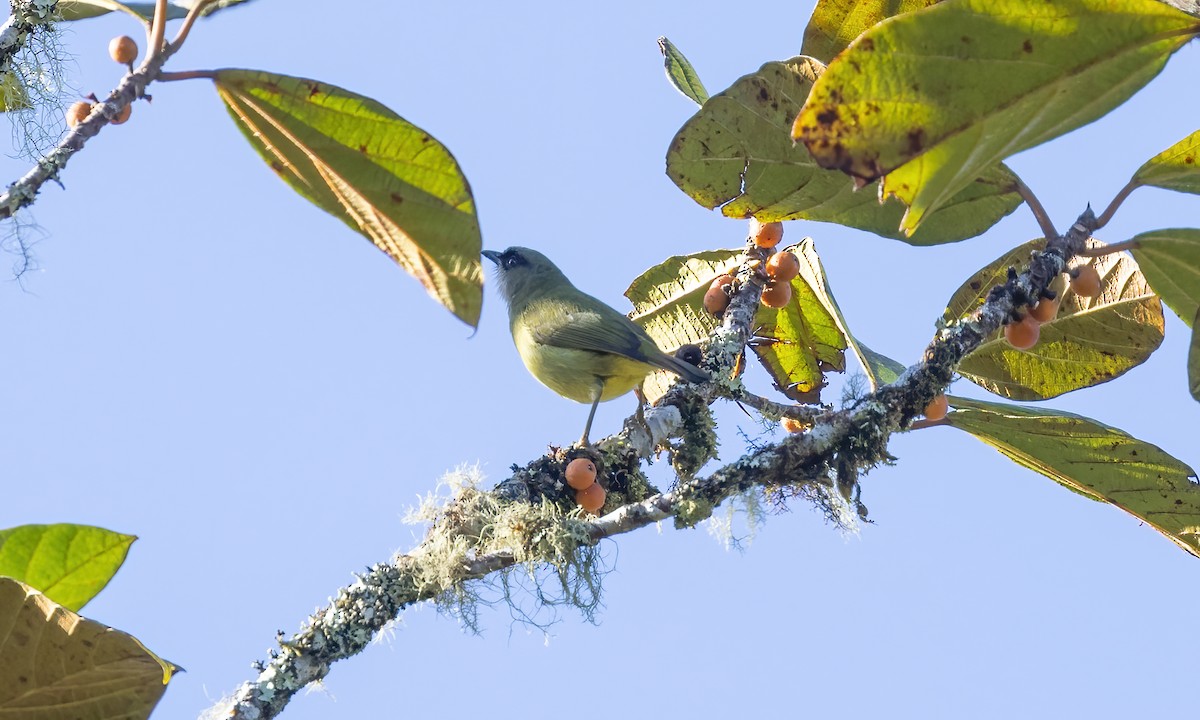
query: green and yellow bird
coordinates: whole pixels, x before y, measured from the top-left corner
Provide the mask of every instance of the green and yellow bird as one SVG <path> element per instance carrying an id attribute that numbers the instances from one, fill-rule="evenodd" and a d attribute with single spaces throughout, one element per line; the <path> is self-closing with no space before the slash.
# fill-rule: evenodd
<path id="1" fill-rule="evenodd" d="M 620 312 L 576 288 L 557 266 L 539 252 L 523 247 L 511 247 L 502 252 L 483 251 L 482 255 L 496 264 L 500 290 L 508 306 L 511 332 L 517 349 L 526 367 L 536 379 L 562 396 L 592 406 L 580 442 L 586 446 L 597 403 L 615 398 L 639 386 L 651 371 L 661 368 L 676 373 L 686 380 L 698 383 L 711 379 L 698 368 L 662 351 L 645 331 Z"/>

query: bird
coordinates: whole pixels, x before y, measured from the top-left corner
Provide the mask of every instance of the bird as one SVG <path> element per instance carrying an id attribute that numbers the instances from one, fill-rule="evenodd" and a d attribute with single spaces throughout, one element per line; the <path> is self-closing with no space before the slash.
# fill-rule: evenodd
<path id="1" fill-rule="evenodd" d="M 649 373 L 660 368 L 670 371 L 693 383 L 709 381 L 711 377 L 697 367 L 663 351 L 647 333 L 625 315 L 575 287 L 553 262 L 536 250 L 514 246 L 501 252 L 486 250 L 481 255 L 495 263 L 499 289 L 507 304 L 512 338 L 524 365 L 536 379 L 559 395 L 592 406 L 579 444 L 588 447 L 590 430 L 598 404 L 625 394 L 640 386 Z"/>

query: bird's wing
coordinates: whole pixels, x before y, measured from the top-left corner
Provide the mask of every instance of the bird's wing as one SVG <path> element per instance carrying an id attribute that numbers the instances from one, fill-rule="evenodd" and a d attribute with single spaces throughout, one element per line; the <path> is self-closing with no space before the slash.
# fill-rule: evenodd
<path id="1" fill-rule="evenodd" d="M 614 353 L 673 372 L 693 382 L 703 382 L 711 379 L 696 367 L 663 352 L 644 330 L 619 312 L 606 307 L 602 311 L 587 309 L 576 309 L 555 314 L 553 321 L 537 323 L 533 335 L 536 342 L 551 346 Z"/>

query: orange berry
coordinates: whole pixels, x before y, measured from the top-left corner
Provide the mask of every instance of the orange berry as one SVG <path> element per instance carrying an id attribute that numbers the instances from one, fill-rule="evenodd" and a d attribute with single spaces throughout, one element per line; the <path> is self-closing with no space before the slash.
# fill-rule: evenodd
<path id="1" fill-rule="evenodd" d="M 1056 299 L 1047 299 L 1043 298 L 1034 306 L 1028 310 L 1028 315 L 1040 323 L 1045 323 L 1052 320 L 1056 317 L 1060 302 Z"/>
<path id="2" fill-rule="evenodd" d="M 770 308 L 779 309 L 787 306 L 791 299 L 792 295 L 791 287 L 789 283 L 772 283 L 767 284 L 762 293 L 761 300 L 762 304 Z"/>
<path id="3" fill-rule="evenodd" d="M 132 109 L 132 105 L 125 105 L 110 122 L 111 124 L 116 125 L 122 124 L 130 118 Z"/>
<path id="4" fill-rule="evenodd" d="M 1027 350 L 1036 345 L 1040 335 L 1040 323 L 1031 317 L 1027 316 L 1019 322 L 1011 322 L 1005 326 L 1004 332 L 1006 340 L 1014 347 L 1021 350 Z"/>
<path id="5" fill-rule="evenodd" d="M 1100 297 L 1102 286 L 1101 279 L 1097 270 L 1091 263 L 1079 267 L 1073 274 L 1070 282 L 1071 288 L 1076 294 L 1082 297 L 1095 298 Z"/>
<path id="6" fill-rule="evenodd" d="M 703 305 L 706 311 L 711 314 L 716 315 L 724 311 L 729 304 L 730 300 L 729 296 L 723 288 L 715 285 L 707 290 L 703 299 Z"/>
<path id="7" fill-rule="evenodd" d="M 577 491 L 575 497 L 577 502 L 586 511 L 590 513 L 595 513 L 603 507 L 606 497 L 606 490 L 596 482 L 586 487 Z"/>
<path id="8" fill-rule="evenodd" d="M 765 273 L 774 281 L 786 284 L 799 275 L 800 264 L 796 255 L 792 252 L 782 251 L 774 254 L 766 261 Z"/>
<path id="9" fill-rule="evenodd" d="M 67 125 L 72 128 L 76 126 L 90 115 L 92 107 L 90 103 L 83 101 L 78 101 L 71 105 L 68 109 L 65 114 Z"/>
<path id="10" fill-rule="evenodd" d="M 925 407 L 923 414 L 927 420 L 936 421 L 943 419 L 947 414 L 949 407 L 947 397 L 943 394 L 939 394 Z"/>
<path id="11" fill-rule="evenodd" d="M 798 433 L 807 430 L 810 426 L 798 420 L 788 417 L 784 417 L 781 421 L 782 426 L 788 433 Z"/>
<path id="12" fill-rule="evenodd" d="M 756 245 L 761 248 L 773 248 L 779 243 L 782 238 L 783 232 L 783 226 L 781 222 L 773 222 L 763 223 L 755 218 L 751 218 L 750 223 L 750 235 L 753 239 Z"/>
<path id="13" fill-rule="evenodd" d="M 109 44 L 109 52 L 110 56 L 115 62 L 128 65 L 131 64 L 138 54 L 138 48 L 136 42 L 131 38 L 127 36 L 120 36 L 112 39 Z"/>
<path id="14" fill-rule="evenodd" d="M 595 482 L 597 471 L 593 461 L 585 457 L 578 457 L 571 461 L 566 467 L 565 474 L 567 484 L 574 489 L 579 490 L 592 486 Z"/>

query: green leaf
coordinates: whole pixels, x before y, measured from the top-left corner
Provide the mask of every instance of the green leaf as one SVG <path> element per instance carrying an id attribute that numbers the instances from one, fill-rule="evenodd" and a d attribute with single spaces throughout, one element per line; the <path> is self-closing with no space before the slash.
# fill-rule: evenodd
<path id="1" fill-rule="evenodd" d="M 810 237 L 783 251 L 795 253 L 800 262 L 800 275 L 791 281 L 792 301 L 781 310 L 760 305 L 755 318 L 755 330 L 749 344 L 771 376 L 777 388 L 788 397 L 799 402 L 812 403 L 819 402 L 821 389 L 826 385 L 825 372 L 846 370 L 844 352 L 849 345 L 838 312 L 824 284 L 824 275 Z"/>
<path id="2" fill-rule="evenodd" d="M 900 228 L 905 232 L 915 231 L 924 218 L 976 179 L 983 170 L 1020 151 L 1035 146 L 1099 118 L 1126 100 L 1159 72 L 1170 55 L 1200 31 L 1200 20 L 1153 0 L 1058 0 L 1049 3 L 1024 0 L 948 0 L 926 9 L 894 18 L 869 29 L 834 60 L 815 86 L 792 131 L 805 144 L 822 167 L 839 169 L 866 182 L 883 177 L 882 194 L 896 196 L 910 206 Z"/>
<path id="3" fill-rule="evenodd" d="M 0 685 L 0 717 L 33 720 L 65 718 L 146 718 L 152 712 L 177 668 L 145 648 L 136 638 L 82 617 L 57 604 L 33 588 L 9 578 L 0 578 Z"/>
<path id="4" fill-rule="evenodd" d="M 804 33 L 802 54 L 819 59 L 827 63 L 862 33 L 886 18 L 920 9 L 935 4 L 939 0 L 819 0 Z"/>
<path id="5" fill-rule="evenodd" d="M 895 382 L 907 369 L 904 365 L 888 357 L 875 352 L 859 341 L 854 340 L 853 345 L 869 379 L 873 390 L 877 389 L 881 386 Z"/>
<path id="6" fill-rule="evenodd" d="M 644 328 L 660 347 L 669 352 L 685 344 L 697 344 L 704 341 L 720 322 L 703 308 L 703 298 L 715 278 L 736 271 L 743 258 L 740 250 L 713 250 L 682 256 L 674 256 L 647 270 L 634 280 L 624 294 L 633 303 L 634 309 L 631 319 Z M 649 402 L 653 402 L 663 395 L 677 377 L 672 373 L 662 371 L 651 374 L 643 384 L 643 392 Z"/>
<path id="7" fill-rule="evenodd" d="M 95 527 L 69 524 L 27 525 L 0 531 L 0 576 L 8 576 L 37 588 L 60 604 L 72 610 L 78 611 L 109 582 L 123 563 L 135 536 L 126 535 Z"/>
<path id="8" fill-rule="evenodd" d="M 838 305 L 830 287 L 814 242 L 811 238 L 804 238 L 798 245 L 790 249 L 800 260 L 800 276 L 814 292 L 824 309 L 833 319 L 844 341 L 843 348 L 848 347 L 859 360 L 868 378 L 873 391 L 883 384 L 893 382 L 906 369 L 903 365 L 871 350 L 857 340 L 850 331 L 844 316 Z M 844 364 L 838 370 L 844 370 Z"/>
<path id="9" fill-rule="evenodd" d="M 469 186 L 452 154 L 435 139 L 374 100 L 325 83 L 252 70 L 225 69 L 215 72 L 214 83 L 235 122 L 270 167 L 301 195 L 361 233 L 420 281 L 429 294 L 467 324 L 477 326 L 482 298 L 481 241 L 475 206 Z"/>
<path id="10" fill-rule="evenodd" d="M 58 0 L 57 9 L 62 20 L 71 21 L 93 18 L 115 11 L 121 11 L 120 5 L 110 0 Z M 154 15 L 155 3 L 149 2 L 139 3 L 134 2 L 123 4 L 148 21 Z M 167 4 L 167 20 L 183 19 L 187 15 L 188 9 L 171 4 Z"/>
<path id="11" fill-rule="evenodd" d="M 1016 350 L 998 331 L 964 359 L 959 368 L 960 375 L 994 393 L 1010 399 L 1027 400 L 1047 399 L 1077 389 L 1109 381 L 1144 361 L 1162 343 L 1164 324 L 1161 303 L 1131 257 L 1118 253 L 1095 258 L 1092 262 L 1102 278 L 1102 295 L 1097 299 L 1079 297 L 1068 289 L 1063 295 L 1057 318 L 1041 325 L 1039 342 L 1029 350 Z M 1032 241 L 1000 258 L 971 277 L 950 301 L 957 307 L 968 305 L 963 295 L 986 294 L 1009 259 L 1019 272 L 1028 266 L 1030 252 L 1040 241 Z M 1088 244 L 1093 247 L 1104 245 L 1094 240 Z"/>
<path id="12" fill-rule="evenodd" d="M 1137 184 L 1158 187 L 1200 195 L 1200 129 L 1145 163 L 1135 174 L 1133 180 Z"/>
<path id="13" fill-rule="evenodd" d="M 699 105 L 703 105 L 709 96 L 692 65 L 677 47 L 665 37 L 658 37 L 658 46 L 664 57 L 664 65 L 667 77 L 671 83 L 679 92 Z"/>
<path id="14" fill-rule="evenodd" d="M 1138 440 L 1119 430 L 1078 415 L 1044 409 L 951 398 L 951 406 L 956 410 L 947 416 L 945 423 L 968 432 L 1016 462 L 1084 495 L 1113 505 L 1144 521 L 1193 555 L 1200 556 L 1200 491 L 1194 470 L 1154 445 Z"/>
<path id="15" fill-rule="evenodd" d="M 0 75 L 0 112 L 5 112 L 28 109 L 32 107 L 27 90 L 21 80 L 14 71 L 10 70 Z"/>
<path id="16" fill-rule="evenodd" d="M 1189 389 L 1193 398 L 1200 402 L 1200 311 L 1194 319 L 1191 340 L 1187 363 Z"/>
<path id="17" fill-rule="evenodd" d="M 1163 301 L 1190 327 L 1200 305 L 1200 230 L 1176 228 L 1151 231 L 1137 235 L 1133 239 L 1138 245 L 1131 252 L 1154 290 L 1161 296 Z"/>
<path id="18" fill-rule="evenodd" d="M 806 150 L 789 139 L 791 124 L 823 66 L 811 58 L 799 57 L 783 62 L 768 63 L 710 99 L 677 133 L 667 153 L 667 173 L 678 187 L 704 207 L 717 208 L 726 216 L 740 218 L 753 216 L 765 221 L 797 219 L 832 222 L 923 245 L 958 241 L 979 234 L 1020 205 L 1015 176 L 1003 165 L 985 170 L 911 238 L 897 232 L 905 207 L 894 200 L 881 204 L 875 191 L 867 187 L 857 192 L 840 172 L 820 169 Z"/>

